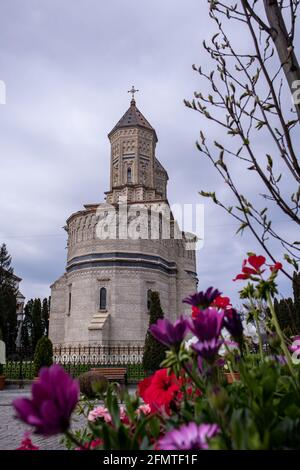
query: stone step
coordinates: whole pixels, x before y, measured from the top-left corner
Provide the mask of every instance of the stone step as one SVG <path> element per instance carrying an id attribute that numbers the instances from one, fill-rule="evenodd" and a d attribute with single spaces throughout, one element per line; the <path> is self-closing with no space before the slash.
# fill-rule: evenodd
<path id="1" fill-rule="evenodd" d="M 108 320 L 109 314 L 108 312 L 98 312 L 93 315 L 93 316 L 88 327 L 89 330 L 102 330 L 106 321 Z"/>

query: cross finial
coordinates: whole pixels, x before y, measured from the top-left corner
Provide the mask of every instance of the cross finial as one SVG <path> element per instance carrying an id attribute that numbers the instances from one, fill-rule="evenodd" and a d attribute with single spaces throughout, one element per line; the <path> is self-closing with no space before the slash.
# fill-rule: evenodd
<path id="1" fill-rule="evenodd" d="M 132 98 L 131 103 L 134 104 L 135 102 L 134 94 L 140 90 L 136 89 L 135 88 L 133 84 L 132 87 L 129 91 L 128 89 L 128 93 L 131 93 L 132 94 Z"/>

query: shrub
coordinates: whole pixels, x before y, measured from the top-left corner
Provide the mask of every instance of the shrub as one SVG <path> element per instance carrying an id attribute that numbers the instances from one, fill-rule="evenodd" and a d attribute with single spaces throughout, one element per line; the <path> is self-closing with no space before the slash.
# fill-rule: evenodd
<path id="1" fill-rule="evenodd" d="M 52 365 L 53 361 L 53 348 L 51 340 L 45 336 L 44 336 L 38 340 L 35 350 L 34 357 L 34 370 L 35 376 L 37 376 L 39 372 L 39 370 L 43 367 L 48 367 Z"/>
<path id="2" fill-rule="evenodd" d="M 278 319 L 281 328 L 287 336 L 300 334 L 300 273 L 295 272 L 293 276 L 293 299 L 291 298 L 283 299 L 279 300 L 275 299 L 274 306 Z"/>
<path id="3" fill-rule="evenodd" d="M 108 382 L 107 378 L 102 375 L 101 376 L 101 372 L 93 371 L 89 371 L 84 373 L 79 376 L 80 392 L 88 398 L 96 398 L 97 395 L 103 395 L 107 391 L 108 387 Z"/>
<path id="4" fill-rule="evenodd" d="M 150 332 L 148 329 L 145 342 L 145 347 L 143 359 L 143 366 L 145 371 L 152 372 L 159 369 L 161 362 L 165 359 L 166 347 L 157 341 Z M 160 319 L 164 317 L 160 302 L 159 293 L 153 291 L 150 295 L 150 313 L 149 326 L 156 323 Z"/>

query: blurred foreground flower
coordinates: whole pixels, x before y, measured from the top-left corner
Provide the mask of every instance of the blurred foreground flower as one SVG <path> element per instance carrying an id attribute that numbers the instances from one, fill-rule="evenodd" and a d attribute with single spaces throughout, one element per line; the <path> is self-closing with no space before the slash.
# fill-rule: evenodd
<path id="1" fill-rule="evenodd" d="M 34 445 L 31 440 L 30 436 L 30 432 L 26 432 L 19 448 L 15 449 L 18 450 L 39 450 L 39 447 Z"/>
<path id="2" fill-rule="evenodd" d="M 234 339 L 239 340 L 242 338 L 243 334 L 243 327 L 240 314 L 233 308 L 230 309 L 225 311 L 225 314 L 223 323 L 225 327 L 232 336 Z"/>
<path id="3" fill-rule="evenodd" d="M 32 384 L 32 398 L 20 398 L 15 400 L 13 404 L 19 419 L 34 427 L 37 434 L 41 434 L 48 436 L 65 432 L 69 428 L 71 415 L 75 408 L 79 398 L 79 386 L 78 382 L 70 377 L 60 365 L 54 365 L 49 368 L 42 368 L 37 381 Z"/>
<path id="4" fill-rule="evenodd" d="M 198 425 L 193 422 L 186 425 L 183 425 L 179 428 L 171 431 L 167 433 L 164 437 L 160 439 L 159 444 L 159 450 L 199 450 L 208 449 L 208 440 L 213 437 L 218 433 L 219 429 L 216 424 L 204 424 Z"/>

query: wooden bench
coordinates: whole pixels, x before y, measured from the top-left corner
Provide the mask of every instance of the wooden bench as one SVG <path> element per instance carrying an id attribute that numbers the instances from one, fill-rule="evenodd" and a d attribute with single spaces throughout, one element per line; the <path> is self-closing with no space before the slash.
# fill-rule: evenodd
<path id="1" fill-rule="evenodd" d="M 92 368 L 91 371 L 94 371 L 102 375 L 108 379 L 110 381 L 115 381 L 127 384 L 127 369 L 125 368 L 111 367 L 105 367 L 101 368 Z"/>

